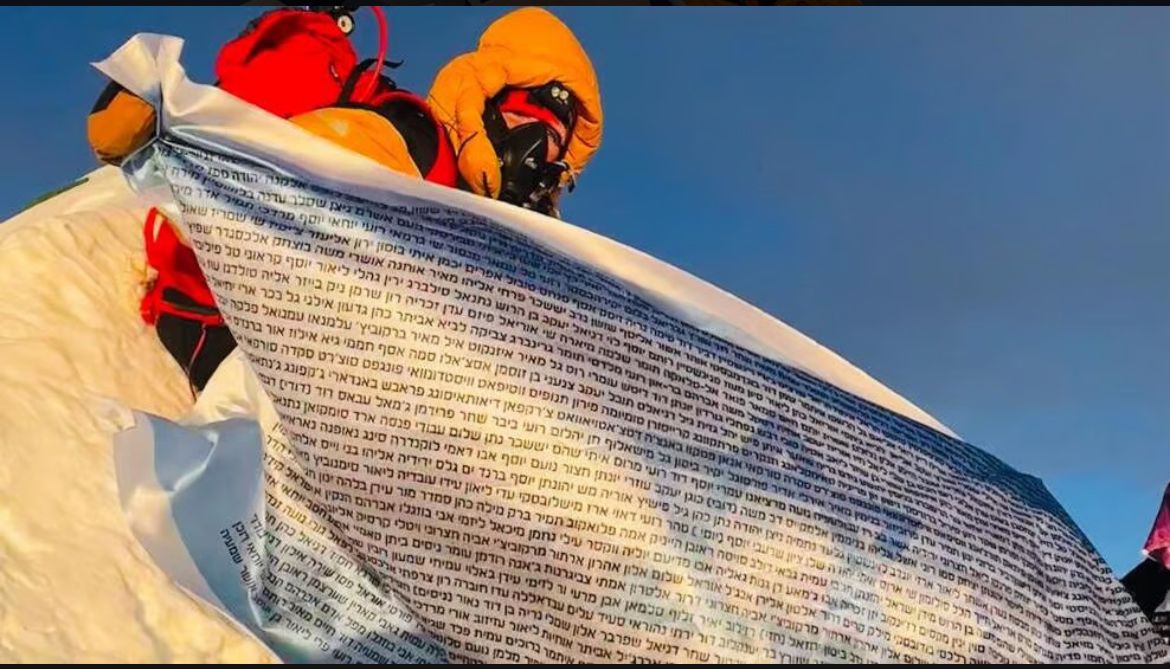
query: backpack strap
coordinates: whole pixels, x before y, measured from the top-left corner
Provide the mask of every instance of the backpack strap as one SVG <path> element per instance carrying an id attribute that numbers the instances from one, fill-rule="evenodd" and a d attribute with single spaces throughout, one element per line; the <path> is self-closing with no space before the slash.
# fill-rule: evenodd
<path id="1" fill-rule="evenodd" d="M 403 90 L 396 90 L 384 96 L 376 110 L 393 124 L 403 136 L 414 160 L 425 180 L 455 188 L 458 174 L 456 156 L 446 130 L 431 111 L 429 105 L 419 96 Z"/>
<path id="2" fill-rule="evenodd" d="M 375 59 L 367 59 L 356 66 L 342 87 L 337 107 L 367 109 L 376 112 L 392 124 L 399 132 L 406 143 L 412 159 L 425 180 L 456 188 L 458 174 L 456 156 L 445 128 L 433 113 L 425 100 L 415 94 L 398 88 L 393 80 L 379 72 L 369 70 Z M 353 92 L 360 85 L 364 86 L 370 77 L 378 77 L 379 82 L 368 100 L 353 100 Z M 384 62 L 384 67 L 396 68 L 400 63 Z"/>
<path id="3" fill-rule="evenodd" d="M 342 85 L 338 99 L 338 105 L 377 105 L 383 96 L 392 91 L 398 90 L 396 83 L 389 77 L 380 72 L 375 72 L 370 69 L 377 61 L 372 58 L 363 60 L 351 70 Z M 365 85 L 371 77 L 376 77 L 378 80 L 371 98 L 367 100 L 355 100 L 353 95 L 359 84 Z M 383 61 L 382 67 L 394 69 L 401 65 L 401 62 Z"/>

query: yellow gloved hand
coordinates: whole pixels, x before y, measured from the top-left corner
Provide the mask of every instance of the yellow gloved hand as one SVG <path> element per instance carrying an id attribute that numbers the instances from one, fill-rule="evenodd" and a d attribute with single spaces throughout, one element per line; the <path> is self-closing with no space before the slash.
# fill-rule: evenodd
<path id="1" fill-rule="evenodd" d="M 600 146 L 603 120 L 599 85 L 591 62 L 573 33 L 555 16 L 542 8 L 524 8 L 509 13 L 491 24 L 481 37 L 476 51 L 459 56 L 442 68 L 432 85 L 428 101 L 437 117 L 447 129 L 458 156 L 458 168 L 463 178 L 476 193 L 498 198 L 501 180 L 498 157 L 488 138 L 483 123 L 484 104 L 506 87 L 528 88 L 541 86 L 555 80 L 565 85 L 579 101 L 578 117 L 567 147 L 565 161 L 570 168 L 563 178 L 567 181 L 580 173 Z"/>
<path id="2" fill-rule="evenodd" d="M 116 165 L 120 164 L 124 158 L 148 142 L 154 135 L 156 123 L 154 108 L 147 102 L 112 81 L 103 91 L 87 119 L 87 135 L 91 148 L 101 161 Z"/>

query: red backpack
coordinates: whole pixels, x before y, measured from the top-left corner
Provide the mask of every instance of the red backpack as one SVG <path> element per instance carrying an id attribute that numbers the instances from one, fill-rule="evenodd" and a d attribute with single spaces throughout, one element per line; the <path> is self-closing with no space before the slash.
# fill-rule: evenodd
<path id="1" fill-rule="evenodd" d="M 353 106 L 370 109 L 383 115 L 398 128 L 425 179 L 454 188 L 457 174 L 455 154 L 445 130 L 421 98 L 396 88 L 393 82 L 380 74 L 387 50 L 386 25 L 380 10 L 372 6 L 380 28 L 379 58 L 358 64 L 355 52 L 336 15 L 320 11 L 297 9 L 275 9 L 254 20 L 240 36 L 223 47 L 215 64 L 220 88 L 267 111 L 286 118 L 328 106 Z M 155 225 L 162 215 L 153 208 L 149 213 L 144 228 L 148 264 L 157 271 L 158 277 L 141 302 L 141 315 L 146 322 L 153 325 L 161 313 L 168 313 L 213 327 L 224 324 L 192 250 L 181 243 L 169 224 Z"/>
<path id="2" fill-rule="evenodd" d="M 279 9 L 268 12 L 251 22 L 241 35 L 224 46 L 218 56 L 215 67 L 219 87 L 248 102 L 279 116 L 286 118 L 332 105 L 339 99 L 343 84 L 349 77 L 357 62 L 356 52 L 334 16 L 325 12 L 300 9 Z"/>
<path id="3" fill-rule="evenodd" d="M 272 10 L 253 21 L 243 33 L 221 50 L 216 65 L 220 88 L 271 113 L 287 118 L 328 106 L 346 106 L 370 109 L 386 117 L 399 131 L 424 179 L 452 187 L 456 186 L 457 172 L 455 153 L 444 128 L 422 98 L 397 88 L 394 82 L 381 74 L 387 51 L 387 26 L 380 8 L 371 7 L 379 26 L 379 48 L 377 58 L 358 64 L 356 54 L 341 23 L 352 29 L 352 23 L 347 14 L 339 15 L 319 10 L 289 9 Z"/>

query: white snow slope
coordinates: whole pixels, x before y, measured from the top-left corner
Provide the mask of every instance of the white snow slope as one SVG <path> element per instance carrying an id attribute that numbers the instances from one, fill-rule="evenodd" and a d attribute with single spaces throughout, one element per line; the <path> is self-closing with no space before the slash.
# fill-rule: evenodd
<path id="1" fill-rule="evenodd" d="M 143 215 L 117 169 L 109 168 L 92 173 L 88 182 L 0 224 L 0 428 L 0 662 L 271 662 L 270 654 L 219 615 L 179 590 L 154 564 L 130 533 L 119 505 L 111 455 L 111 436 L 119 427 L 105 405 L 104 397 L 165 417 L 178 417 L 190 409 L 191 397 L 180 369 L 137 315 L 140 286 L 145 277 L 142 238 Z"/>

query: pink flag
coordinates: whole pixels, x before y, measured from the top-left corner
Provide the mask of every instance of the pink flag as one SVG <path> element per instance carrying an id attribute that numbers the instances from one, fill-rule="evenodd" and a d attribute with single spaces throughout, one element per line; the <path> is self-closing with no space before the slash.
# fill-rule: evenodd
<path id="1" fill-rule="evenodd" d="M 1159 562 L 1168 569 L 1170 569 L 1170 486 L 1168 486 L 1164 495 L 1161 506 L 1157 515 L 1152 529 L 1144 548 L 1146 555 Z"/>

